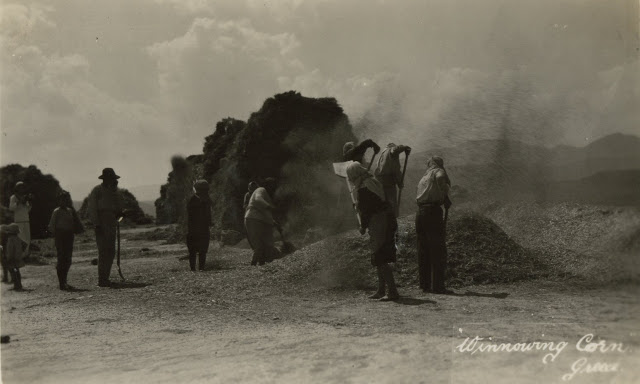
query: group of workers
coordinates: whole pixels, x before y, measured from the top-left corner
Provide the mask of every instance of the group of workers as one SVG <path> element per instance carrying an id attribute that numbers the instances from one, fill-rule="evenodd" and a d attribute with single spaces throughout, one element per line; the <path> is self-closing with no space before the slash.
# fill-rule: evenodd
<path id="1" fill-rule="evenodd" d="M 404 171 L 400 170 L 399 155 L 405 153 L 405 168 L 407 158 L 411 151 L 409 146 L 390 144 L 381 152 L 373 171 L 369 171 L 375 158 L 381 148 L 371 140 L 366 140 L 357 145 L 350 141 L 343 146 L 343 161 L 352 161 L 346 168 L 347 178 L 350 184 L 354 203 L 359 214 L 361 234 L 370 233 L 371 263 L 377 269 L 378 281 L 378 290 L 369 298 L 385 300 L 397 300 L 399 296 L 389 263 L 396 262 L 397 218 L 399 214 L 399 195 L 403 187 Z M 450 292 L 445 287 L 447 253 L 445 239 L 445 224 L 442 207 L 448 210 L 452 203 L 448 196 L 451 183 L 444 166 L 443 158 L 435 156 L 428 160 L 426 172 L 418 184 L 416 200 L 418 208 L 415 221 L 418 247 L 418 259 L 420 288 L 425 292 L 441 294 Z M 363 167 L 363 158 L 368 148 L 373 148 L 374 155 L 368 168 Z"/>
<path id="2" fill-rule="evenodd" d="M 343 161 L 348 162 L 346 174 L 355 208 L 358 214 L 361 234 L 370 233 L 371 263 L 377 269 L 378 289 L 370 298 L 385 300 L 397 300 L 399 296 L 390 264 L 396 261 L 397 218 L 399 214 L 399 195 L 403 187 L 404 172 L 400 170 L 399 155 L 405 153 L 405 162 L 412 149 L 408 146 L 389 144 L 383 151 L 373 140 L 365 140 L 357 145 L 350 141 L 343 146 Z M 424 292 L 446 293 L 445 284 L 446 257 L 445 226 L 442 207 L 448 210 L 451 204 L 448 195 L 451 184 L 441 157 L 430 157 L 426 172 L 418 184 L 416 200 L 418 207 L 415 221 L 418 243 L 418 257 L 420 286 Z M 118 192 L 118 176 L 112 168 L 105 168 L 99 178 L 103 182 L 92 190 L 88 198 L 87 213 L 94 226 L 98 253 L 98 287 L 111 287 L 110 274 L 116 251 L 115 247 L 118 222 L 124 212 Z M 274 219 L 276 180 L 269 177 L 260 183 L 250 182 L 244 200 L 244 221 L 248 241 L 254 253 L 250 265 L 262 265 L 279 257 L 279 250 L 274 246 L 273 229 L 281 230 L 279 223 Z M 7 281 L 7 272 L 11 273 L 15 289 L 22 289 L 19 267 L 24 266 L 23 256 L 28 254 L 30 242 L 29 213 L 31 206 L 23 182 L 18 182 L 10 202 L 10 208 L 14 213 L 14 223 L 0 227 L 3 238 L 3 281 Z M 187 201 L 187 246 L 191 271 L 204 270 L 211 235 L 212 215 L 208 181 L 199 180 L 194 183 L 194 195 Z M 67 282 L 68 271 L 71 264 L 74 236 L 84 230 L 67 192 L 61 192 L 58 204 L 50 219 L 49 230 L 54 236 L 58 259 L 57 272 L 61 290 L 74 290 Z M 369 148 L 373 148 L 374 156 L 366 169 L 363 164 L 364 155 Z M 371 170 L 375 157 L 380 153 L 375 167 Z"/>

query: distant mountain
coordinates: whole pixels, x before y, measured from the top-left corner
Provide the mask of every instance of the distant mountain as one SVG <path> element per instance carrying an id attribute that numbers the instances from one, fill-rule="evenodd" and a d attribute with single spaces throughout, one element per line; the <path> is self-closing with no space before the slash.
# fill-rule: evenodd
<path id="1" fill-rule="evenodd" d="M 154 202 L 152 201 L 139 201 L 138 203 L 140 208 L 141 208 L 144 213 L 150 216 L 155 217 L 155 209 Z M 76 210 L 80 210 L 82 206 L 83 202 L 81 201 L 73 201 L 73 205 Z"/>
<path id="2" fill-rule="evenodd" d="M 591 204 L 600 204 L 630 206 L 628 205 L 640 206 L 640 169 L 634 170 L 620 170 L 599 172 L 583 179 L 551 183 L 544 189 L 545 193 L 544 200 L 549 201 L 568 201 Z"/>
<path id="3" fill-rule="evenodd" d="M 136 196 L 140 202 L 149 201 L 154 201 L 160 197 L 160 184 L 149 184 L 151 185 L 146 185 L 131 187 L 127 189 Z M 155 207 L 153 215 L 155 216 Z"/>
<path id="4" fill-rule="evenodd" d="M 156 216 L 154 201 L 139 201 L 139 205 L 143 212 L 148 215 L 154 217 Z"/>
<path id="5" fill-rule="evenodd" d="M 578 180 L 603 171 L 631 169 L 640 169 L 640 138 L 632 135 L 618 134 L 612 134 L 595 141 L 582 148 L 564 147 L 558 147 L 554 148 L 552 160 L 552 177 L 556 180 Z"/>
<path id="6" fill-rule="evenodd" d="M 627 190 L 635 185 L 636 193 L 640 196 L 640 184 L 636 184 L 634 170 L 640 170 L 640 138 L 630 135 L 614 134 L 602 138 L 584 147 L 559 146 L 552 148 L 531 145 L 515 141 L 501 140 L 469 141 L 456 146 L 436 148 L 423 152 L 410 154 L 405 183 L 406 187 L 404 195 L 412 199 L 419 180 L 425 172 L 427 160 L 433 155 L 439 155 L 443 158 L 453 184 L 461 187 L 476 195 L 489 195 L 496 198 L 506 197 L 523 192 L 535 193 L 540 198 L 545 199 L 547 195 L 555 200 L 561 197 L 571 200 L 572 196 L 568 191 L 581 188 L 587 189 L 584 196 L 599 195 L 598 179 L 612 176 L 616 181 L 614 192 L 602 194 L 602 201 L 636 201 L 626 196 Z M 631 172 L 614 172 L 627 170 Z M 546 188 L 553 189 L 547 193 Z M 583 197 L 587 200 L 594 199 Z"/>

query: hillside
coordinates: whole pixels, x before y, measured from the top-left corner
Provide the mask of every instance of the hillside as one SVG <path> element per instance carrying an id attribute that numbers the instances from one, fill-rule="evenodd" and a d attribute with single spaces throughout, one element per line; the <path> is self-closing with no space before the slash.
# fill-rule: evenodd
<path id="1" fill-rule="evenodd" d="M 154 201 L 138 201 L 139 205 L 143 212 L 147 215 L 151 217 L 155 217 L 156 213 L 154 203 Z"/>
<path id="2" fill-rule="evenodd" d="M 146 185 L 130 187 L 128 189 L 131 193 L 135 195 L 140 202 L 146 201 L 150 201 L 152 202 L 157 199 L 160 195 L 160 191 L 161 185 L 159 184 L 149 184 L 151 185 Z M 155 217 L 155 212 L 153 214 Z"/>
<path id="3" fill-rule="evenodd" d="M 127 190 L 122 188 L 117 188 L 123 205 L 123 209 L 126 210 L 123 223 L 134 224 L 153 224 L 153 219 L 142 210 L 135 196 Z M 90 219 L 87 211 L 88 207 L 88 195 L 82 202 L 80 208 L 78 209 L 78 213 L 81 219 L 86 220 Z"/>
<path id="4" fill-rule="evenodd" d="M 633 190 L 640 190 L 636 169 L 640 171 L 640 138 L 628 135 L 614 134 L 598 140 L 582 148 L 563 146 L 548 148 L 534 146 L 518 142 L 495 140 L 470 141 L 454 147 L 438 148 L 419 153 L 411 153 L 405 182 L 407 195 L 411 196 L 424 172 L 428 158 L 435 154 L 442 156 L 453 183 L 464 188 L 477 197 L 490 196 L 507 199 L 525 193 L 541 200 L 590 202 L 608 204 L 637 204 L 638 200 Z M 606 179 L 611 188 L 604 187 L 602 182 Z"/>
<path id="5" fill-rule="evenodd" d="M 570 201 L 581 203 L 598 205 L 599 204 L 607 204 L 623 206 L 640 206 L 640 169 L 633 170 L 618 170 L 602 171 L 588 177 L 577 180 L 571 180 L 551 183 L 546 186 L 544 190 L 544 201 L 553 201 L 557 202 Z"/>

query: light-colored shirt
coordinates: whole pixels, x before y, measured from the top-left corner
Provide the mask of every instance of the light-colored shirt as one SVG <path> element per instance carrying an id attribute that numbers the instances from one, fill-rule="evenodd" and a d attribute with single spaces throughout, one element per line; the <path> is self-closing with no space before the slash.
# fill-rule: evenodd
<path id="1" fill-rule="evenodd" d="M 417 201 L 418 205 L 425 204 L 436 204 L 440 205 L 444 204 L 445 199 L 449 192 L 450 186 L 446 173 L 442 168 L 432 168 L 423 176 L 418 185 L 417 192 Z"/>
<path id="2" fill-rule="evenodd" d="M 275 208 L 270 196 L 265 188 L 261 187 L 255 190 L 251 196 L 245 215 L 245 219 L 254 219 L 273 225 L 274 223 L 272 212 Z"/>
<path id="3" fill-rule="evenodd" d="M 398 155 L 407 147 L 401 146 L 389 146 L 384 150 L 382 151 L 378 159 L 377 165 L 373 172 L 375 177 L 385 186 L 391 186 L 400 185 L 402 182 L 402 173 Z"/>
<path id="4" fill-rule="evenodd" d="M 16 195 L 12 195 L 10 198 L 10 203 L 9 208 L 14 214 L 14 222 L 29 222 L 29 213 L 31 209 L 31 206 L 29 202 L 21 203 Z"/>

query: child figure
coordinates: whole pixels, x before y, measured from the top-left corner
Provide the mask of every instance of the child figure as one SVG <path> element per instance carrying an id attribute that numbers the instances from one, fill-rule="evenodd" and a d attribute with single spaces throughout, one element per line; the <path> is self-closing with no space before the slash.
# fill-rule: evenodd
<path id="1" fill-rule="evenodd" d="M 21 276 L 19 268 L 24 267 L 23 252 L 22 242 L 18 236 L 20 232 L 19 224 L 14 223 L 12 224 L 0 226 L 0 231 L 6 235 L 6 243 L 5 256 L 6 266 L 10 273 L 14 286 L 14 291 L 22 291 L 23 289 L 21 282 Z"/>
<path id="2" fill-rule="evenodd" d="M 5 283 L 10 283 L 9 280 L 9 270 L 7 266 L 6 257 L 6 251 L 5 253 L 6 247 L 7 237 L 5 233 L 1 231 L 0 232 L 0 262 L 2 266 L 2 271 L 3 273 L 2 278 L 2 282 Z"/>
<path id="3" fill-rule="evenodd" d="M 72 256 L 74 240 L 74 233 L 79 221 L 74 210 L 69 193 L 63 191 L 58 197 L 58 207 L 53 211 L 49 225 L 49 231 L 54 234 L 55 244 L 57 255 L 57 265 L 56 267 L 60 290 L 73 290 L 74 288 L 67 284 L 67 277 L 72 261 Z"/>

